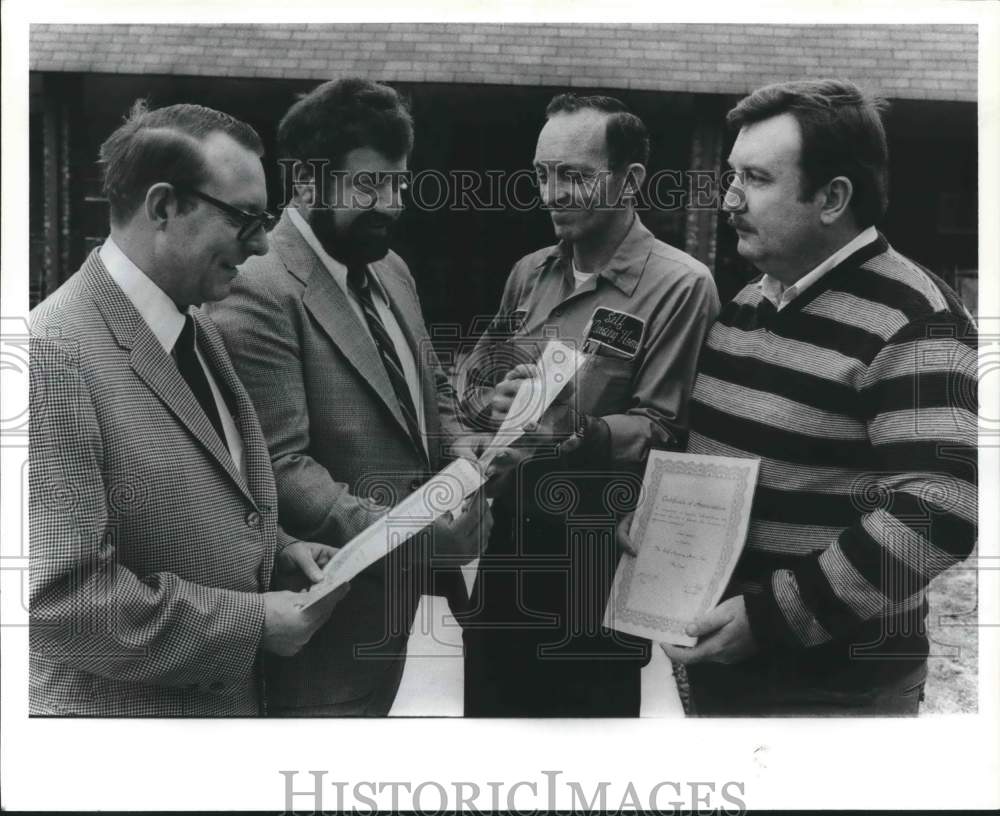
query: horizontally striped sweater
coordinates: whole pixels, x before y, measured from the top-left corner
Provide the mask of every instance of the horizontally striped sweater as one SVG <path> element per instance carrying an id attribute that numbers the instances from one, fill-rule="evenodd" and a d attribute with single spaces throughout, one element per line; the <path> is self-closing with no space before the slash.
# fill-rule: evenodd
<path id="1" fill-rule="evenodd" d="M 890 642 L 900 627 L 892 621 L 925 615 L 924 589 L 932 577 L 967 556 L 975 545 L 977 517 L 977 337 L 972 319 L 947 285 L 892 249 L 882 236 L 853 254 L 779 312 L 763 296 L 758 282 L 749 284 L 723 310 L 707 338 L 692 399 L 689 452 L 762 459 L 746 548 L 727 595 L 744 593 L 751 627 L 762 650 L 796 651 L 803 647 L 850 642 L 881 619 Z"/>

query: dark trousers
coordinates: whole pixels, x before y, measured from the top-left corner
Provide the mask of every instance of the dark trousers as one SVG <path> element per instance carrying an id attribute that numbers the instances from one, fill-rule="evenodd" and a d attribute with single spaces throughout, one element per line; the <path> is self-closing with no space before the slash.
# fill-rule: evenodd
<path id="1" fill-rule="evenodd" d="M 272 703 L 267 706 L 267 716 L 280 718 L 307 717 L 386 717 L 392 706 L 401 682 L 404 665 L 403 661 L 396 661 L 377 686 L 369 693 L 359 698 L 334 703 L 298 706 L 282 706 Z"/>
<path id="2" fill-rule="evenodd" d="M 617 561 L 613 540 L 567 534 L 566 526 L 503 514 L 495 504 L 495 524 L 488 553 L 482 558 L 468 613 L 463 619 L 466 717 L 626 717 L 639 715 L 641 667 L 649 660 L 649 642 L 604 629 L 601 625 Z M 512 524 L 522 525 L 515 537 Z"/>
<path id="3" fill-rule="evenodd" d="M 536 641 L 512 643 L 511 638 L 466 630 L 464 636 L 465 678 L 464 711 L 466 717 L 634 717 L 639 715 L 642 659 L 616 657 L 568 658 L 546 657 L 528 646 L 538 645 Z"/>
<path id="4" fill-rule="evenodd" d="M 282 718 L 338 717 L 384 717 L 388 715 L 394 701 L 398 687 L 398 683 L 387 685 L 362 698 L 337 703 L 289 708 L 269 708 L 267 716 Z"/>

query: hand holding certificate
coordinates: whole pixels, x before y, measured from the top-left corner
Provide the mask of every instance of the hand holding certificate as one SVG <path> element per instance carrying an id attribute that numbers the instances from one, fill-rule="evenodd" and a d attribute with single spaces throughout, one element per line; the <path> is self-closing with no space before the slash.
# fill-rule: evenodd
<path id="1" fill-rule="evenodd" d="M 693 646 L 697 639 L 685 633 L 685 629 L 717 604 L 731 576 L 745 543 L 759 460 L 652 451 L 649 456 L 640 503 L 636 511 L 630 534 L 638 553 L 635 558 L 623 558 L 616 574 L 604 620 L 604 625 L 623 632 L 673 644 Z"/>
<path id="2" fill-rule="evenodd" d="M 324 578 L 312 586 L 305 595 L 304 607 L 308 608 L 371 565 L 391 552 L 446 514 L 459 510 L 466 499 L 478 490 L 485 481 L 482 468 L 466 459 L 457 459 L 339 550 L 323 568 Z"/>
<path id="3" fill-rule="evenodd" d="M 304 607 L 308 608 L 371 565 L 447 514 L 462 515 L 465 503 L 486 481 L 485 473 L 489 465 L 498 454 L 526 433 L 527 428 L 537 423 L 556 397 L 573 378 L 583 362 L 584 357 L 561 343 L 554 341 L 547 344 L 537 365 L 537 374 L 522 381 L 512 401 L 506 416 L 495 437 L 476 462 L 460 457 L 340 549 L 323 568 L 323 579 L 313 585 L 304 596 Z"/>

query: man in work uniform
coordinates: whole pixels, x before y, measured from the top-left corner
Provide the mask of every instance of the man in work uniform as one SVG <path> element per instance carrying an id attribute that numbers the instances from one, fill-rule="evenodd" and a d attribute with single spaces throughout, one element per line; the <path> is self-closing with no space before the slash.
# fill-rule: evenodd
<path id="1" fill-rule="evenodd" d="M 569 392 L 548 412 L 529 443 L 505 452 L 494 464 L 495 524 L 487 553 L 480 562 L 470 613 L 465 619 L 465 713 L 469 716 L 618 716 L 639 714 L 640 667 L 648 660 L 648 644 L 604 629 L 601 624 L 618 556 L 613 537 L 614 518 L 634 503 L 645 458 L 650 448 L 675 448 L 684 444 L 687 405 L 702 341 L 719 308 L 717 291 L 706 266 L 655 238 L 636 216 L 634 199 L 644 179 L 650 144 L 644 124 L 616 99 L 565 94 L 550 102 L 534 159 L 543 205 L 549 210 L 559 243 L 526 256 L 515 265 L 506 285 L 498 315 L 468 360 L 467 412 L 483 431 L 493 430 L 505 416 L 518 386 L 549 340 L 556 339 L 586 354 L 588 359 Z"/>

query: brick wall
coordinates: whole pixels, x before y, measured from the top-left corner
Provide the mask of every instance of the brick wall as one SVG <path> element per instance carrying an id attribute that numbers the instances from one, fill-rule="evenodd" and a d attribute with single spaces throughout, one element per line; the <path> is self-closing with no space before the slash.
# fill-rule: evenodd
<path id="1" fill-rule="evenodd" d="M 742 94 L 764 83 L 792 78 L 835 76 L 850 78 L 869 89 L 896 98 L 975 101 L 977 85 L 977 31 L 972 25 L 883 25 L 843 26 L 678 24 L 662 25 L 420 24 L 384 23 L 380 24 L 189 25 L 33 25 L 30 36 L 30 68 L 39 71 L 101 72 L 285 78 L 323 80 L 349 74 L 387 81 L 545 85 Z"/>

